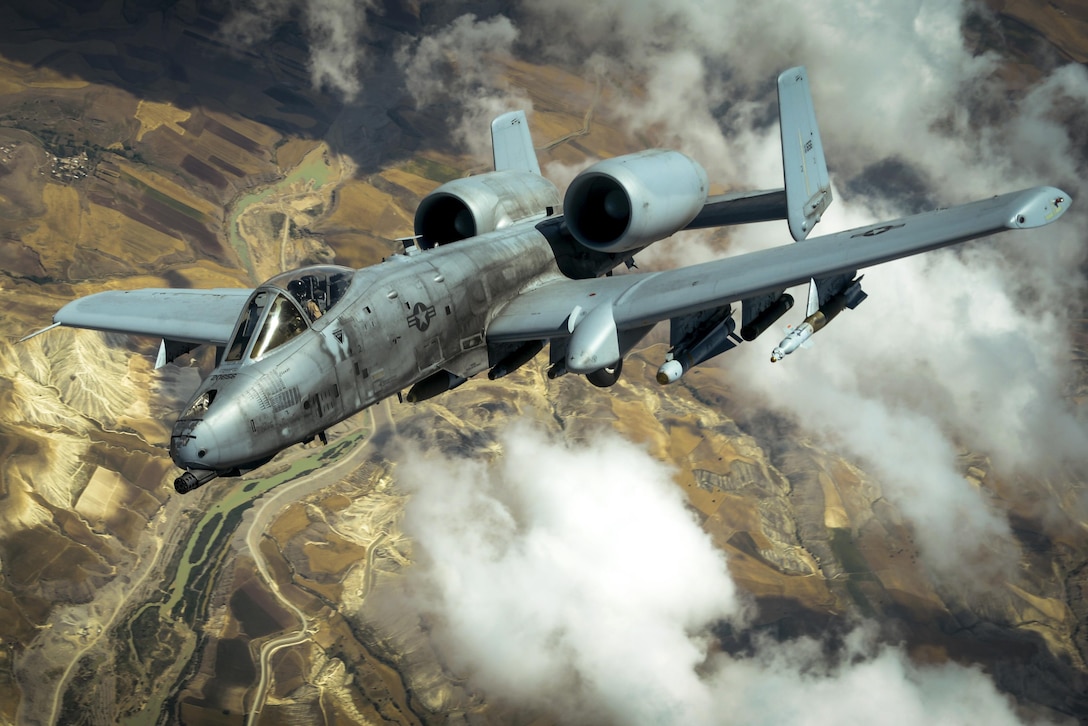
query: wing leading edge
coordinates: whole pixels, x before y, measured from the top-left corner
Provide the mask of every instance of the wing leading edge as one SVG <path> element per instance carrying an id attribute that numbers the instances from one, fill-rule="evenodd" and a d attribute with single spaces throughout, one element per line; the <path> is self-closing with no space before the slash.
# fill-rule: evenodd
<path id="1" fill-rule="evenodd" d="M 1069 196 L 1055 187 L 1036 187 L 958 206 L 811 239 L 802 244 L 792 244 L 674 270 L 585 280 L 557 279 L 518 296 L 497 314 L 486 332 L 490 342 L 560 338 L 573 333 L 567 321 L 575 309 L 585 321 L 593 308 L 609 305 L 615 328 L 600 335 L 642 328 L 667 319 L 698 312 L 842 272 L 855 270 L 1007 230 L 1039 227 L 1057 220 L 1069 206 Z"/>
<path id="2" fill-rule="evenodd" d="M 227 345 L 252 290 L 224 288 L 208 290 L 151 288 L 142 290 L 101 292 L 69 302 L 54 315 L 54 324 L 110 332 L 159 337 L 166 340 L 197 344 Z"/>

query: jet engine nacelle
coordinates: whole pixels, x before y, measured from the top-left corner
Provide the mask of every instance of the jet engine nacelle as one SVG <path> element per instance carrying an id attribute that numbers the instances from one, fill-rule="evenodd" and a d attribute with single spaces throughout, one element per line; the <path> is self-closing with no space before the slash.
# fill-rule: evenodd
<path id="1" fill-rule="evenodd" d="M 618 252 L 634 250 L 669 236 L 683 228 L 702 210 L 708 195 L 708 177 L 702 166 L 682 153 L 666 150 L 650 150 L 599 162 L 579 174 L 569 186 L 564 197 L 564 213 L 568 229 L 578 242 L 589 249 L 606 252 Z"/>
<path id="2" fill-rule="evenodd" d="M 415 234 L 420 237 L 420 246 L 426 248 L 457 241 L 503 228 L 520 221 L 535 217 L 542 219 L 558 206 L 559 194 L 555 186 L 542 176 L 530 172 L 507 170 L 458 179 L 443 184 L 422 200 L 416 211 L 414 221 Z"/>

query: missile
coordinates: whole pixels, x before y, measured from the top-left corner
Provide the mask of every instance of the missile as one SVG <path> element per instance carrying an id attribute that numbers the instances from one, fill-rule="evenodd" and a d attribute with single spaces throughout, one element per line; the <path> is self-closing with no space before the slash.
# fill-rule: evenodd
<path id="1" fill-rule="evenodd" d="M 788 335 L 773 350 L 770 359 L 772 363 L 780 360 L 799 348 L 847 307 L 853 308 L 864 299 L 865 293 L 860 290 L 860 277 L 852 286 L 830 298 L 825 305 L 810 315 L 798 326 L 790 331 Z"/>
<path id="2" fill-rule="evenodd" d="M 670 352 L 667 359 L 657 372 L 656 379 L 660 384 L 665 385 L 676 381 L 693 367 L 736 346 L 738 342 L 734 334 L 736 324 L 732 317 L 726 317 L 708 333 L 689 347 Z"/>
<path id="3" fill-rule="evenodd" d="M 657 380 L 660 384 L 665 385 L 674 382 L 680 378 L 687 370 L 678 359 L 673 358 L 665 362 L 659 369 L 656 375 Z M 688 370 L 691 366 L 687 366 Z"/>
<path id="4" fill-rule="evenodd" d="M 819 314 L 818 313 L 809 317 L 799 326 L 791 330 L 787 336 L 774 348 L 770 359 L 772 363 L 781 359 L 793 352 L 811 338 L 817 329 L 809 320 Z"/>

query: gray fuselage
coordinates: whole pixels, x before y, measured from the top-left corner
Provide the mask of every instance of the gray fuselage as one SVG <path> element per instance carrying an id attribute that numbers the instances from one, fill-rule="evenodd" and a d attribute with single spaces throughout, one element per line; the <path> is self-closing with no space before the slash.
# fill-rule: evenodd
<path id="1" fill-rule="evenodd" d="M 490 363 L 485 333 L 491 314 L 540 278 L 560 276 L 550 244 L 534 223 L 527 223 L 411 255 L 397 255 L 377 265 L 355 271 L 349 287 L 328 311 L 292 338 L 255 359 L 246 353 L 237 360 L 224 360 L 203 383 L 172 430 L 170 453 L 175 463 L 183 469 L 213 471 L 223 476 L 256 467 L 290 445 L 312 439 L 334 424 L 444 369 L 465 379 L 487 368 Z M 282 295 L 285 291 L 267 285 L 256 290 Z"/>

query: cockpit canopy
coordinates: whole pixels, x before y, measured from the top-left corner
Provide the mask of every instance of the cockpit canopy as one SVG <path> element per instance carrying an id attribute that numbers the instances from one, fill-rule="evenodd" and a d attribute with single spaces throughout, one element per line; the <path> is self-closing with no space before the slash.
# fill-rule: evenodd
<path id="1" fill-rule="evenodd" d="M 251 297 L 236 329 L 224 359 L 225 362 L 241 361 L 247 349 L 251 360 L 258 360 L 268 352 L 297 336 L 336 305 L 350 286 L 354 270 L 344 267 L 327 265 L 309 267 L 285 273 L 272 278 L 257 289 Z"/>

